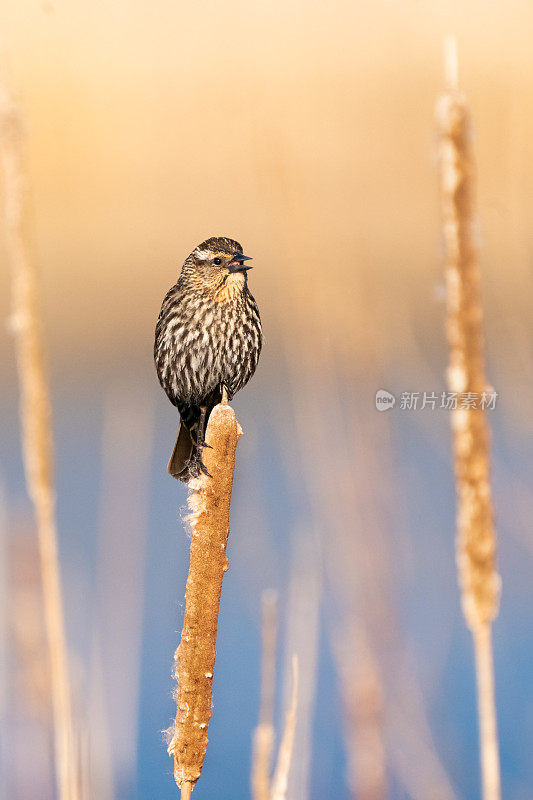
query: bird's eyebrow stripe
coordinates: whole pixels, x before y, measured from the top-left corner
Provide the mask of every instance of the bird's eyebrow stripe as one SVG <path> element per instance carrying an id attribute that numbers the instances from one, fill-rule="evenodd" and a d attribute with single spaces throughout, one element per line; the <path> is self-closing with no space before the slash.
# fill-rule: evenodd
<path id="1" fill-rule="evenodd" d="M 195 253 L 196 257 L 202 260 L 207 259 L 214 255 L 217 256 L 222 256 L 222 257 L 227 255 L 227 253 L 219 252 L 214 253 L 213 251 L 207 249 L 205 250 L 197 250 Z"/>

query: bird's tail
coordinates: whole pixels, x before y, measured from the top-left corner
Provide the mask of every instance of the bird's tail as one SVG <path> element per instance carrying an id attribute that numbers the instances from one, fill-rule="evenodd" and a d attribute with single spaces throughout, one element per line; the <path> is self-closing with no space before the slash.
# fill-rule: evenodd
<path id="1" fill-rule="evenodd" d="M 191 431 L 185 426 L 183 422 L 180 422 L 176 443 L 167 468 L 170 475 L 184 482 L 188 482 L 190 478 L 189 468 L 189 464 L 195 444 Z"/>

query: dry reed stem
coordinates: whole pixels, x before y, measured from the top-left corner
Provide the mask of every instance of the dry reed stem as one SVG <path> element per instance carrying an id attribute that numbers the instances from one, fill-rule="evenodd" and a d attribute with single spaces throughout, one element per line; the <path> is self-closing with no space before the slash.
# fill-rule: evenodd
<path id="1" fill-rule="evenodd" d="M 332 643 L 338 672 L 341 679 L 341 689 L 344 702 L 349 780 L 352 796 L 358 800 L 385 800 L 387 787 L 385 761 L 384 732 L 384 699 L 381 675 L 366 632 L 361 624 L 351 620 L 351 631 L 346 624 L 334 632 Z"/>
<path id="2" fill-rule="evenodd" d="M 452 419 L 457 497 L 457 559 L 463 611 L 468 625 L 472 632 L 475 648 L 483 791 L 484 800 L 497 800 L 500 796 L 500 777 L 490 624 L 499 611 L 500 580 L 496 570 L 496 543 L 490 481 L 490 436 L 484 410 L 477 407 L 454 409 Z M 447 310 L 447 334 L 450 353 L 448 382 L 451 392 L 481 394 L 489 391 L 484 371 L 482 315 L 479 260 L 473 234 L 474 218 L 474 160 L 471 142 L 469 115 L 465 99 L 456 86 L 457 67 L 455 49 L 448 44 L 446 72 L 448 79 L 448 90 L 440 99 L 437 106 L 437 118 L 440 130 L 440 152 L 443 225 L 446 256 Z"/>
<path id="3" fill-rule="evenodd" d="M 8 600 L 13 604 L 13 599 L 8 584 L 9 578 L 7 566 L 8 562 L 8 547 L 6 509 L 4 491 L 0 475 L 0 720 L 8 720 L 9 679 L 10 659 L 12 655 L 7 648 L 9 626 L 7 612 Z M 7 751 L 10 736 L 5 723 L 0 726 L 0 800 L 7 800 L 8 795 L 9 775 Z"/>
<path id="4" fill-rule="evenodd" d="M 101 446 L 102 450 L 95 597 L 94 610 L 95 628 L 92 646 L 92 690 L 89 703 L 92 727 L 91 744 L 92 787 L 99 800 L 112 800 L 114 785 L 120 785 L 125 776 L 135 775 L 137 754 L 139 697 L 144 589 L 143 570 L 149 496 L 150 455 L 153 444 L 153 407 L 146 397 L 120 382 L 111 387 L 105 401 Z M 117 564 L 120 564 L 120 586 L 117 585 Z M 127 530 L 127 547 L 123 540 Z"/>
<path id="5" fill-rule="evenodd" d="M 271 589 L 263 593 L 262 600 L 262 644 L 261 687 L 259 721 L 253 737 L 251 780 L 251 791 L 253 800 L 270 800 L 270 769 L 274 738 L 274 727 L 273 722 L 275 686 L 275 668 L 277 621 L 277 593 Z"/>
<path id="6" fill-rule="evenodd" d="M 476 664 L 477 688 L 477 695 L 480 723 L 481 751 L 481 765 L 483 780 L 483 795 L 485 800 L 498 800 L 501 794 L 500 783 L 500 773 L 497 719 L 495 701 L 495 690 L 492 645 L 492 634 L 490 624 L 477 626 L 473 633 Z"/>
<path id="7" fill-rule="evenodd" d="M 310 768 L 312 761 L 313 740 L 312 732 L 317 686 L 317 657 L 322 599 L 322 578 L 323 556 L 318 528 L 303 520 L 294 526 L 291 536 L 291 570 L 286 608 L 285 636 L 287 657 L 284 669 L 284 699 L 286 704 L 292 691 L 291 656 L 296 653 L 300 664 L 305 665 L 305 669 L 299 673 L 298 716 L 287 794 L 290 798 L 297 797 L 301 800 L 310 800 Z M 294 481 L 301 481 L 301 473 L 297 469 L 292 476 Z"/>
<path id="8" fill-rule="evenodd" d="M 279 748 L 276 769 L 272 783 L 271 794 L 271 800 L 286 800 L 290 767 L 291 763 L 297 717 L 298 693 L 298 659 L 295 654 L 292 659 L 292 691 L 290 703 L 286 716 L 284 732 Z"/>
<path id="9" fill-rule="evenodd" d="M 192 791 L 192 784 L 189 782 L 187 782 L 181 785 L 181 792 L 180 794 L 181 800 L 190 800 L 191 795 Z"/>
<path id="10" fill-rule="evenodd" d="M 6 236 L 12 283 L 12 318 L 21 396 L 20 405 L 23 456 L 28 492 L 34 505 L 40 549 L 45 621 L 50 662 L 53 701 L 56 773 L 60 800 L 73 800 L 78 797 L 78 773 L 72 738 L 72 721 L 70 687 L 59 570 L 53 477 L 53 459 L 51 413 L 45 366 L 40 316 L 38 280 L 30 255 L 28 228 L 28 188 L 23 156 L 23 132 L 20 112 L 11 94 L 5 86 L 0 86 L 0 147 L 4 183 Z"/>
<path id="11" fill-rule="evenodd" d="M 212 446 L 203 451 L 204 463 L 212 477 L 204 476 L 190 481 L 188 503 L 190 511 L 188 519 L 192 533 L 190 564 L 185 596 L 186 604 L 181 640 L 175 655 L 175 676 L 178 680 L 176 721 L 168 751 L 174 757 L 174 773 L 176 782 L 182 791 L 182 798 L 188 797 L 201 772 L 208 742 L 207 734 L 211 711 L 212 687 L 219 606 L 223 576 L 228 567 L 226 548 L 229 532 L 229 513 L 237 443 L 242 432 L 232 408 L 225 403 L 220 403 L 211 413 L 206 433 L 206 441 Z"/>

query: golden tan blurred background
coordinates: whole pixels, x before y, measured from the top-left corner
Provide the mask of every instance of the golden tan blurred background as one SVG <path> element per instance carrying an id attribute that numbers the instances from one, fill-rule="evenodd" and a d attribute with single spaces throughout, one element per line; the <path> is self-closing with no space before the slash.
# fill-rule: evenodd
<path id="1" fill-rule="evenodd" d="M 503 788 L 509 800 L 530 797 L 533 773 L 527 752 L 533 740 L 531 589 L 531 477 L 532 395 L 533 5 L 525 0 L 503 2 L 255 0 L 88 2 L 1 0 L 1 73 L 19 96 L 25 119 L 33 204 L 34 251 L 41 278 L 56 427 L 59 521 L 70 642 L 82 686 L 90 673 L 98 700 L 83 709 L 99 739 L 117 740 L 127 718 L 132 737 L 96 757 L 100 799 L 174 797 L 171 769 L 159 737 L 172 712 L 170 666 L 187 568 L 187 541 L 176 519 L 185 497 L 164 471 L 176 420 L 156 382 L 150 356 L 159 303 L 192 248 L 211 234 L 235 237 L 255 260 L 250 282 L 261 309 L 266 339 L 259 373 L 234 404 L 246 434 L 240 447 L 232 526 L 233 565 L 225 583 L 218 691 L 207 768 L 194 797 L 247 797 L 248 744 L 257 706 L 260 591 L 274 584 L 289 604 L 292 564 L 311 557 L 309 585 L 316 586 L 316 570 L 324 572 L 315 673 L 306 715 L 308 756 L 293 800 L 323 797 L 371 797 L 353 789 L 349 754 L 337 711 L 348 702 L 335 682 L 339 632 L 327 634 L 344 615 L 365 616 L 371 631 L 351 630 L 366 664 L 377 658 L 393 698 L 416 696 L 426 711 L 413 723 L 399 701 L 390 705 L 388 796 L 425 798 L 478 797 L 476 737 L 470 647 L 460 616 L 453 562 L 454 514 L 447 413 L 375 412 L 374 391 L 442 391 L 445 365 L 442 259 L 434 106 L 443 85 L 443 36 L 457 36 L 460 80 L 472 112 L 478 172 L 478 209 L 489 376 L 499 395 L 494 427 L 496 503 L 502 536 L 503 606 L 496 638 L 497 682 L 501 690 Z M 0 338 L 4 453 L 1 466 L 8 531 L 31 528 L 18 452 L 17 391 L 8 324 Z M 333 499 L 321 472 L 336 469 L 321 448 L 349 442 L 342 463 L 352 477 Z M 111 485 L 131 518 L 131 497 L 139 504 L 134 553 L 125 560 L 129 529 L 104 490 Z M 399 650 L 419 673 L 413 695 L 386 673 Z M 339 590 L 327 554 L 333 538 L 337 555 L 347 546 L 356 565 Z M 344 506 L 335 539 L 315 505 L 326 484 L 333 509 Z M 121 566 L 136 617 L 128 619 L 129 600 L 112 616 L 114 580 Z M 98 675 L 117 660 L 137 676 L 119 697 L 120 673 L 99 683 Z M 377 551 L 386 563 L 387 607 L 370 581 Z M 0 318 L 9 319 L 8 268 L 1 276 Z M 96 668 L 92 637 L 103 640 L 102 666 Z M 101 549 L 104 530 L 115 530 L 116 541 Z M 236 783 L 231 791 L 224 778 L 231 763 Z M 414 781 L 417 761 L 431 766 Z M 407 729 L 418 731 L 406 748 Z M 301 529 L 314 531 L 307 546 Z M 20 791 L 5 798 L 38 796 Z M 137 463 L 130 486 L 128 465 Z"/>
<path id="2" fill-rule="evenodd" d="M 442 85 L 442 38 L 450 31 L 458 36 L 461 83 L 467 91 L 475 123 L 477 155 L 480 169 L 479 202 L 486 300 L 519 325 L 526 320 L 530 284 L 528 205 L 531 201 L 532 50 L 530 45 L 533 11 L 527 2 L 476 4 L 430 2 L 306 3 L 165 2 L 55 3 L 3 1 L 4 58 L 26 109 L 35 210 L 36 242 L 56 358 L 68 359 L 81 350 L 107 359 L 145 344 L 164 287 L 196 241 L 219 231 L 237 236 L 259 260 L 254 278 L 259 295 L 291 269 L 283 246 L 291 231 L 292 202 L 309 224 L 309 244 L 327 261 L 323 268 L 336 272 L 340 265 L 352 291 L 362 282 L 376 288 L 388 318 L 380 333 L 388 345 L 405 336 L 406 323 L 397 292 L 429 302 L 440 273 L 433 106 Z M 497 343 L 520 335 L 510 325 L 497 328 Z M 277 307 L 269 301 L 265 314 Z"/>

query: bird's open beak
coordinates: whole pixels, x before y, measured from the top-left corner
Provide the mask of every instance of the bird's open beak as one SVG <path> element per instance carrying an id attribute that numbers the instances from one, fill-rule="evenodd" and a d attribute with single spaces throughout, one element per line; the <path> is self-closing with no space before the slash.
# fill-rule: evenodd
<path id="1" fill-rule="evenodd" d="M 244 262 L 251 259 L 253 257 L 245 256 L 242 252 L 237 252 L 233 254 L 232 260 L 228 266 L 230 272 L 245 272 L 253 268 L 250 266 L 245 266 Z"/>

